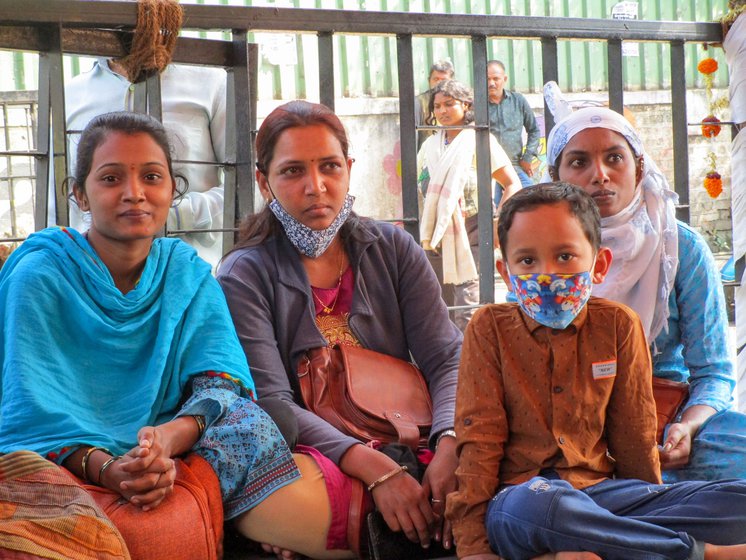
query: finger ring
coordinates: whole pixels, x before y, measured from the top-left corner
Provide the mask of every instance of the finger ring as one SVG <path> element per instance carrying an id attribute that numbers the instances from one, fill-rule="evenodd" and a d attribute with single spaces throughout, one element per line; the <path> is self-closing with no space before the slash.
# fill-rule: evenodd
<path id="1" fill-rule="evenodd" d="M 431 503 L 436 504 L 442 503 L 442 500 L 436 499 L 430 499 Z"/>

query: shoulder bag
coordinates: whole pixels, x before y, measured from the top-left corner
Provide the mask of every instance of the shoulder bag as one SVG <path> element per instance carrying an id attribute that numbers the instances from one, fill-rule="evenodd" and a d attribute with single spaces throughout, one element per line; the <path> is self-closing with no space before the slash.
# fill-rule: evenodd
<path id="1" fill-rule="evenodd" d="M 428 387 L 420 370 L 410 362 L 367 349 L 343 345 L 311 349 L 301 360 L 297 369 L 303 400 L 306 408 L 319 416 L 341 431 L 366 443 L 373 441 L 384 443 L 402 443 L 414 449 L 426 445 L 432 422 L 432 405 Z"/>

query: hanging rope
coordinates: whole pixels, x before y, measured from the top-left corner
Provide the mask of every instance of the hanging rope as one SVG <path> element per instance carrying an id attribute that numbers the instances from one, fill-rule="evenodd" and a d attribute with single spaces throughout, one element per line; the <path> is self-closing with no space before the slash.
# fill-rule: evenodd
<path id="1" fill-rule="evenodd" d="M 141 81 L 154 74 L 162 72 L 170 62 L 183 19 L 183 10 L 176 0 L 138 0 L 138 9 L 137 24 L 133 34 L 131 44 L 128 49 L 128 55 L 117 61 L 124 68 L 130 82 L 134 83 Z"/>

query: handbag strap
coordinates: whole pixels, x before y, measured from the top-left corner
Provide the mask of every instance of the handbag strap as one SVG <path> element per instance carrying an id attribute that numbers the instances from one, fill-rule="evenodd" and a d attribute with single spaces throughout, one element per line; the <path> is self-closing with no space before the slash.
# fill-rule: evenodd
<path id="1" fill-rule="evenodd" d="M 309 349 L 301 358 L 296 369 L 297 376 L 303 404 L 306 408 L 311 410 L 314 403 L 314 388 L 312 376 L 310 374 L 312 367 L 312 363 L 324 362 L 328 363 L 330 359 L 329 347 L 316 347 L 318 348 Z"/>
<path id="2" fill-rule="evenodd" d="M 366 503 L 364 489 L 362 481 L 354 477 L 350 477 L 351 487 L 351 491 L 347 524 L 347 540 L 350 548 L 358 558 L 362 552 L 368 548 L 365 542 L 366 532 L 364 529 L 364 520 L 366 516 Z"/>

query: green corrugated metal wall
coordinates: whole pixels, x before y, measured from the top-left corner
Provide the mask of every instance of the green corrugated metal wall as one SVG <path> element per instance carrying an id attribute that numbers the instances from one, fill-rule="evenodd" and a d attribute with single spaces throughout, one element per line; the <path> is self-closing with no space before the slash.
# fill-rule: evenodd
<path id="1" fill-rule="evenodd" d="M 183 3 L 217 4 L 407 12 L 608 18 L 617 0 L 190 0 Z M 256 34 L 249 35 L 249 40 L 258 42 L 262 49 L 259 90 L 260 99 L 316 98 L 318 89 L 318 67 L 315 35 Z M 336 35 L 335 40 L 336 95 L 340 97 L 389 97 L 398 95 L 395 37 Z M 560 86 L 566 91 L 603 91 L 606 87 L 607 76 L 605 43 L 590 41 L 562 41 L 559 50 Z M 525 92 L 538 92 L 542 86 L 541 46 L 538 40 L 493 39 L 488 42 L 488 56 L 505 61 L 513 88 Z M 470 41 L 464 38 L 434 38 L 414 37 L 413 42 L 415 72 L 421 90 L 426 89 L 427 70 L 433 61 L 447 57 L 454 63 L 459 80 L 472 83 Z M 624 57 L 625 90 L 665 90 L 670 87 L 668 44 L 639 43 L 639 57 Z M 649 20 L 714 21 L 726 10 L 727 0 L 640 0 L 638 18 Z M 35 55 L 0 52 L 0 67 L 12 64 L 13 72 L 0 81 L 0 89 L 36 89 L 36 59 Z M 726 88 L 728 81 L 722 49 L 712 49 L 705 55 L 700 45 L 687 45 L 687 85 L 691 88 L 703 87 L 701 77 L 696 70 L 698 60 L 707 55 L 717 58 L 723 70 L 717 73 L 716 86 Z M 66 73 L 73 75 L 89 66 L 90 62 L 79 62 L 75 56 L 66 59 Z M 189 33 L 189 35 L 223 37 L 225 33 Z M 287 62 L 294 53 L 297 64 Z"/>

